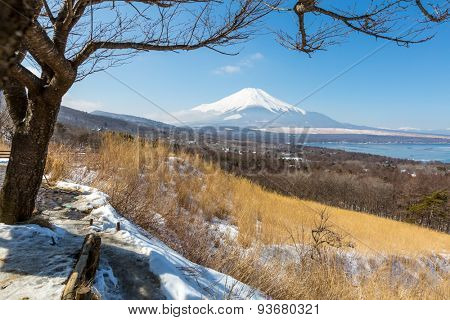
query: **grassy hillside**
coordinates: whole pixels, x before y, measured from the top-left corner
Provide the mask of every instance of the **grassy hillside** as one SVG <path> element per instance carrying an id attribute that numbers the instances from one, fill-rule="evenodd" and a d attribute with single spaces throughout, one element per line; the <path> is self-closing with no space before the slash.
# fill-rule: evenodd
<path id="1" fill-rule="evenodd" d="M 100 149 L 74 157 L 73 151 L 60 146 L 51 150 L 47 170 L 55 180 L 70 176 L 76 170 L 75 179 L 89 182 L 111 196 L 111 202 L 121 213 L 152 233 L 192 260 L 226 273 L 265 292 L 275 298 L 311 299 L 406 298 L 449 298 L 448 274 L 437 265 L 435 269 L 441 280 L 430 286 L 429 267 L 418 267 L 415 257 L 431 257 L 450 253 L 450 235 L 423 228 L 363 213 L 344 210 L 270 192 L 247 180 L 226 173 L 194 156 L 181 153 L 173 154 L 164 145 L 127 139 L 109 134 L 104 136 Z M 376 258 L 372 262 L 377 265 L 368 273 L 358 275 L 358 286 L 339 258 L 344 252 Z M 218 220 L 225 228 L 238 230 L 237 242 L 230 237 L 223 238 L 211 231 L 211 225 L 217 225 Z M 294 252 L 288 259 L 276 254 L 267 255 L 268 249 L 274 246 Z M 392 272 L 400 260 L 405 274 L 414 274 L 412 282 L 405 277 L 395 278 Z"/>
<path id="2" fill-rule="evenodd" d="M 322 205 L 316 202 L 305 201 L 268 192 L 244 179 L 231 178 L 230 188 L 233 192 L 233 201 L 235 205 L 230 213 L 235 218 L 241 231 L 245 231 L 248 236 L 252 237 L 255 221 L 259 220 L 262 225 L 262 240 L 267 243 L 272 242 L 290 242 L 290 234 L 300 227 L 304 228 L 307 235 L 314 228 L 318 215 L 324 210 L 329 214 L 331 223 L 341 232 L 351 238 L 355 242 L 357 250 L 380 252 L 394 254 L 411 254 L 431 252 L 450 252 L 450 236 L 442 233 L 409 224 L 374 216 L 369 214 L 345 210 Z"/>

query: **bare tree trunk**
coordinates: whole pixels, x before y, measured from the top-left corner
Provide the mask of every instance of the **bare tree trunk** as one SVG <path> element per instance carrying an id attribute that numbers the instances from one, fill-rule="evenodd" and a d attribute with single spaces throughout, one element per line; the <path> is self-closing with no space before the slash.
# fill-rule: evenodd
<path id="1" fill-rule="evenodd" d="M 0 44 L 1 42 L 0 51 L 0 89 L 3 85 L 3 81 L 7 81 L 5 78 L 7 71 L 11 66 L 14 61 L 14 52 L 17 50 L 26 30 L 30 26 L 33 10 L 33 1 L 29 0 L 4 0 L 0 2 Z"/>
<path id="2" fill-rule="evenodd" d="M 7 169 L 3 186 L 0 192 L 0 222 L 11 224 L 28 219 L 32 214 L 35 206 L 35 202 L 43 177 L 49 142 L 51 138 L 59 109 L 61 98 L 54 98 L 50 99 L 44 96 L 30 96 L 27 102 L 27 112 L 26 117 L 16 124 L 16 129 L 13 135 L 11 154 Z M 8 103 L 23 103 L 20 98 L 15 100 L 10 97 Z M 21 110 L 24 106 L 16 105 L 11 105 L 9 109 Z"/>

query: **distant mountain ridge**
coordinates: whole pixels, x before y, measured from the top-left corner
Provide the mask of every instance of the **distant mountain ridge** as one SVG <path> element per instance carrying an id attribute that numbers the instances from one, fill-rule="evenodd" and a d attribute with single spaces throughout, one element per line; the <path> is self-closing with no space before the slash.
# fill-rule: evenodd
<path id="1" fill-rule="evenodd" d="M 122 114 L 118 114 L 102 111 L 94 111 L 89 114 L 91 115 L 104 117 L 121 120 L 133 123 L 140 126 L 156 127 L 165 128 L 169 129 L 174 127 L 175 126 L 171 125 L 161 122 L 145 118 L 129 115 Z"/>
<path id="2" fill-rule="evenodd" d="M 168 131 L 177 127 L 168 124 L 152 120 L 132 116 L 122 115 L 99 111 L 91 113 L 81 111 L 63 106 L 61 106 L 58 116 L 58 121 L 59 123 L 77 127 L 100 131 L 101 130 L 107 130 L 131 133 L 133 134 L 137 132 L 138 128 L 143 132 L 148 131 Z"/>

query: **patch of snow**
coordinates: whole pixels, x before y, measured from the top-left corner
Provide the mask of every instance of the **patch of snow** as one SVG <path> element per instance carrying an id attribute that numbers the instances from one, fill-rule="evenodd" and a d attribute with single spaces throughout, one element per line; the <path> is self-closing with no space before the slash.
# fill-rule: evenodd
<path id="1" fill-rule="evenodd" d="M 242 118 L 242 115 L 238 114 L 235 114 L 228 116 L 223 119 L 225 120 L 236 120 Z"/>
<path id="2" fill-rule="evenodd" d="M 122 298 L 118 284 L 118 280 L 115 276 L 113 271 L 106 260 L 101 258 L 94 283 L 94 287 L 98 293 L 101 297 L 106 298 L 110 300 L 116 300 Z"/>
<path id="3" fill-rule="evenodd" d="M 164 227 L 166 225 L 166 221 L 164 217 L 158 213 L 154 213 L 153 218 L 153 222 L 157 224 L 160 227 Z"/>
<path id="4" fill-rule="evenodd" d="M 57 188 L 68 191 L 77 191 L 81 193 L 96 193 L 99 191 L 91 187 L 74 183 L 70 182 L 63 181 L 59 181 L 58 183 L 57 181 L 56 188 Z"/>
<path id="5" fill-rule="evenodd" d="M 56 185 L 56 187 L 63 190 L 72 191 L 77 191 L 83 194 L 80 199 L 72 203 L 66 205 L 67 208 L 73 208 L 78 210 L 82 212 L 87 212 L 96 208 L 107 204 L 108 196 L 94 188 L 83 185 L 67 182 L 60 181 Z"/>
<path id="6" fill-rule="evenodd" d="M 261 260 L 265 261 L 277 258 L 275 259 L 281 264 L 287 263 L 298 262 L 304 255 L 308 254 L 309 247 L 305 246 L 298 247 L 294 245 L 266 245 L 261 248 Z"/>
<path id="7" fill-rule="evenodd" d="M 427 278 L 435 283 L 443 280 L 440 274 L 448 274 L 450 271 L 450 264 L 449 255 L 443 254 L 435 254 L 431 256 L 410 257 L 406 256 L 370 255 L 360 253 L 352 249 L 339 249 L 335 251 L 336 255 L 334 255 L 335 262 L 342 266 L 347 276 L 354 285 L 359 285 L 359 282 L 366 277 L 389 265 L 391 266 L 390 275 L 393 281 L 400 281 L 409 284 L 420 282 L 419 271 L 425 268 L 429 271 L 427 274 Z M 312 248 L 308 245 L 266 245 L 261 248 L 261 262 L 276 259 L 278 263 L 282 264 L 286 263 L 289 264 L 301 261 L 304 257 L 309 255 Z"/>
<path id="8" fill-rule="evenodd" d="M 70 180 L 79 183 L 89 184 L 93 182 L 97 175 L 97 172 L 89 170 L 85 165 L 81 167 L 76 168 L 71 172 L 70 176 Z"/>
<path id="9" fill-rule="evenodd" d="M 238 236 L 239 232 L 238 227 L 232 225 L 229 221 L 221 219 L 215 217 L 211 220 L 211 223 L 210 227 L 212 230 L 212 232 L 217 232 L 219 236 L 225 236 L 229 239 L 232 240 L 236 240 Z"/>
<path id="10" fill-rule="evenodd" d="M 302 161 L 303 161 L 303 158 L 302 157 L 290 156 L 282 156 L 284 157 L 280 157 L 284 160 Z"/>
<path id="11" fill-rule="evenodd" d="M 174 172 L 182 174 L 188 174 L 186 173 L 193 174 L 200 174 L 200 173 L 197 168 L 194 167 L 186 160 L 178 157 L 170 156 L 167 159 L 169 170 L 170 172 Z"/>

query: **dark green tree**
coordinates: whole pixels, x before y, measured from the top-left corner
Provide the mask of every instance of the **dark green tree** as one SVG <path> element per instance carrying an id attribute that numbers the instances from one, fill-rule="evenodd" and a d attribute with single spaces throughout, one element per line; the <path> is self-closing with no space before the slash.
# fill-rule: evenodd
<path id="1" fill-rule="evenodd" d="M 410 206 L 407 210 L 411 213 L 410 219 L 417 223 L 428 226 L 436 225 L 440 230 L 449 231 L 450 217 L 449 194 L 447 190 L 442 190 L 433 192 L 429 195 L 425 196 L 418 202 Z"/>

